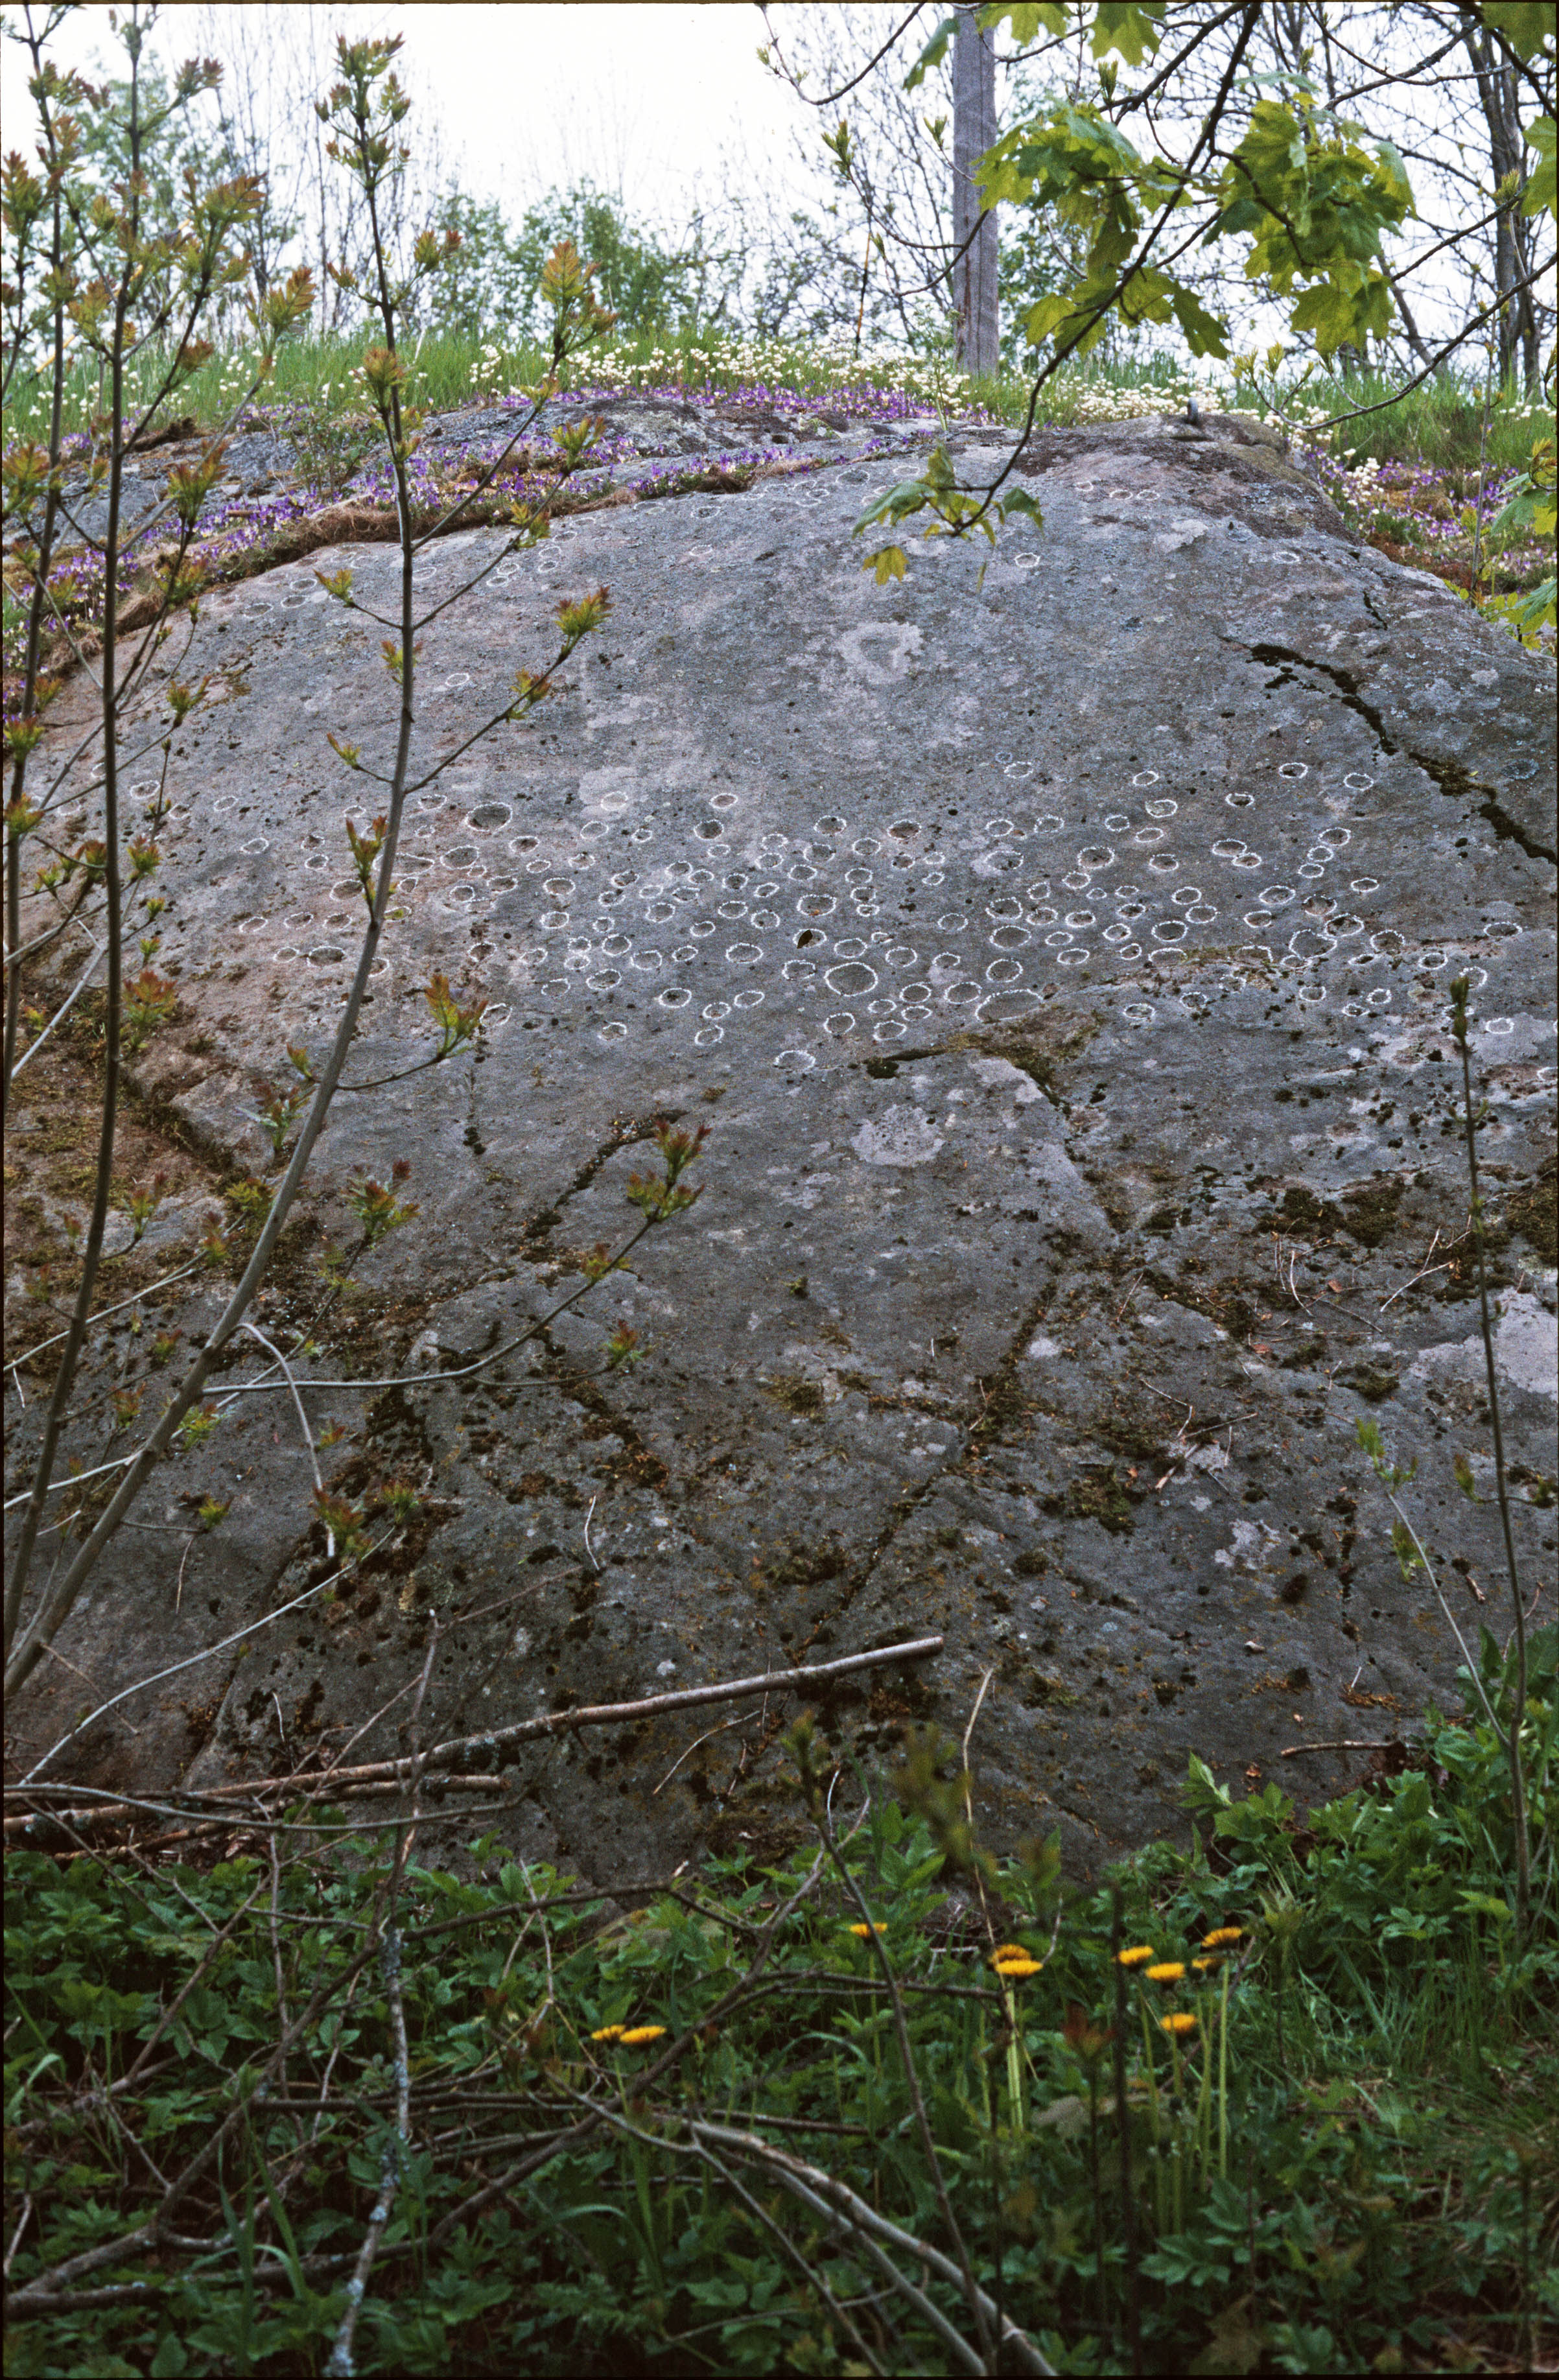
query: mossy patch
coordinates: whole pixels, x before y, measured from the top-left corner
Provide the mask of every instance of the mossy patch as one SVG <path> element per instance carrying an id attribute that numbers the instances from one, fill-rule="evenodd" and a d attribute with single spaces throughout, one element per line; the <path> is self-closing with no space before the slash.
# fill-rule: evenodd
<path id="1" fill-rule="evenodd" d="M 819 1384 L 798 1374 L 781 1374 L 762 1384 L 765 1393 L 796 1417 L 813 1419 L 821 1417 L 825 1405 L 824 1391 Z"/>
<path id="2" fill-rule="evenodd" d="M 1524 1239 L 1543 1264 L 1551 1269 L 1559 1266 L 1559 1160 L 1550 1154 L 1534 1180 L 1506 1197 L 1505 1202 L 1509 1226 Z"/>
<path id="3" fill-rule="evenodd" d="M 1341 1219 L 1335 1204 L 1321 1199 L 1304 1184 L 1291 1185 L 1284 1194 L 1281 1207 L 1284 1217 L 1292 1227 L 1311 1229 L 1335 1228 Z"/>
<path id="4" fill-rule="evenodd" d="M 1088 1466 L 1069 1483 L 1066 1491 L 1045 1498 L 1043 1508 L 1051 1518 L 1094 1519 L 1111 1534 L 1130 1534 L 1135 1526 L 1131 1498 L 1110 1465 Z"/>
<path id="5" fill-rule="evenodd" d="M 949 1049 L 971 1048 L 1004 1059 L 1027 1074 L 1052 1102 L 1059 1099 L 1058 1076 L 1061 1069 L 1075 1060 L 1101 1028 L 1101 1020 L 1091 1015 L 1072 1016 L 1053 1013 L 1036 1020 L 1025 1020 L 1020 1029 L 1003 1029 L 951 1038 L 944 1046 Z"/>
<path id="6" fill-rule="evenodd" d="M 1013 1662 L 1020 1699 L 1028 1706 L 1059 1710 L 1073 1708 L 1082 1697 L 1058 1677 L 1033 1671 L 1023 1674 L 1023 1664 Z"/>
<path id="7" fill-rule="evenodd" d="M 1305 1184 L 1293 1184 L 1285 1190 L 1279 1208 L 1260 1219 L 1263 1232 L 1276 1223 L 1288 1232 L 1308 1234 L 1318 1241 L 1334 1239 L 1343 1232 L 1368 1249 L 1381 1247 L 1395 1227 L 1401 1200 L 1408 1184 L 1403 1176 L 1384 1175 L 1345 1191 L 1341 1203 L 1321 1197 Z"/>
<path id="8" fill-rule="evenodd" d="M 763 1574 L 769 1586 L 805 1586 L 819 1584 L 842 1574 L 848 1569 L 845 1558 L 838 1545 L 806 1546 L 797 1544 L 777 1549 L 763 1564 Z"/>
<path id="9" fill-rule="evenodd" d="M 1164 1444 L 1164 1431 L 1154 1415 L 1123 1411 L 1118 1406 L 1109 1413 L 1094 1419 L 1090 1425 L 1090 1435 L 1113 1453 L 1135 1463 L 1153 1460 Z"/>
<path id="10" fill-rule="evenodd" d="M 707 1831 L 707 1849 L 718 1858 L 741 1863 L 749 1874 L 781 1864 L 798 1845 L 808 1840 L 808 1829 L 795 1819 L 774 1819 L 766 1813 L 737 1809 L 725 1812 Z"/>
<path id="11" fill-rule="evenodd" d="M 1384 1176 L 1345 1194 L 1342 1217 L 1342 1228 L 1361 1245 L 1373 1249 L 1383 1245 L 1395 1227 L 1398 1208 L 1408 1183 L 1400 1176 Z"/>

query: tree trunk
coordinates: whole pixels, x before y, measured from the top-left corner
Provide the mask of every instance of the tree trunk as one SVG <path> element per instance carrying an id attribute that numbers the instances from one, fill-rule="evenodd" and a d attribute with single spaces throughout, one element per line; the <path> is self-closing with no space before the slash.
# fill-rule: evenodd
<path id="1" fill-rule="evenodd" d="M 997 139 L 994 35 L 978 28 L 973 6 L 961 6 L 953 53 L 954 116 L 953 169 L 954 283 L 957 310 L 957 356 L 962 369 L 976 375 L 995 375 L 1000 367 L 997 292 L 998 239 L 994 210 L 982 217 L 981 199 L 973 179 L 974 164 Z"/>
<path id="2" fill-rule="evenodd" d="M 1519 213 L 1520 187 L 1498 213 L 1494 243 L 1495 288 L 1500 303 L 1497 320 L 1501 385 L 1511 386 L 1519 369 L 1530 395 L 1541 385 L 1538 330 L 1532 291 L 1517 287 L 1532 271 L 1531 229 Z M 1520 185 L 1523 144 L 1516 77 L 1470 7 L 1461 7 L 1463 42 L 1475 71 L 1488 130 L 1493 179 L 1496 187 L 1514 176 Z"/>

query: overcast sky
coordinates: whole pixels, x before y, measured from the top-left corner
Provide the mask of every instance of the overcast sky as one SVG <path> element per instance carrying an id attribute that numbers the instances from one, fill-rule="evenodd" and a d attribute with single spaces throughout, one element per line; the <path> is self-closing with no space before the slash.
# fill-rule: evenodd
<path id="1" fill-rule="evenodd" d="M 550 187 L 585 177 L 623 191 L 635 210 L 676 226 L 698 196 L 712 197 L 726 169 L 754 181 L 789 164 L 792 133 L 804 111 L 757 62 L 763 20 L 750 0 L 636 0 L 634 6 L 612 0 L 444 0 L 444 5 L 384 5 L 370 0 L 336 10 L 355 36 L 404 34 L 403 79 L 439 122 L 444 162 L 474 197 L 497 198 L 516 212 Z M 222 19 L 261 13 L 260 0 L 216 9 L 189 2 L 163 8 L 151 40 L 165 63 L 223 48 Z M 102 5 L 80 6 L 54 46 L 59 65 L 123 72 L 123 55 Z M 6 44 L 6 75 L 14 100 L 18 52 Z M 15 144 L 22 126 L 7 122 L 6 146 Z"/>
<path id="2" fill-rule="evenodd" d="M 263 54 L 269 30 L 341 23 L 355 36 L 402 33 L 401 72 L 417 105 L 410 128 L 420 157 L 477 199 L 497 199 L 514 218 L 550 189 L 585 179 L 622 194 L 631 213 L 674 236 L 695 209 L 722 192 L 768 192 L 789 204 L 823 196 L 830 186 L 817 118 L 757 62 L 764 19 L 747 0 L 443 0 L 443 5 L 372 0 L 310 9 L 309 0 L 242 0 L 236 6 L 175 0 L 159 13 L 152 45 L 167 66 L 194 54 L 232 55 L 236 28 Z M 60 65 L 123 72 L 123 55 L 103 5 L 79 6 L 63 27 L 53 52 Z M 1414 305 L 1431 334 L 1460 318 L 1463 299 L 1435 268 L 1414 285 Z M 31 145 L 16 47 L 5 43 L 5 145 Z M 867 0 L 860 14 L 879 19 L 885 36 L 902 18 L 900 0 Z M 1271 335 L 1257 307 L 1234 325 L 1237 346 Z"/>

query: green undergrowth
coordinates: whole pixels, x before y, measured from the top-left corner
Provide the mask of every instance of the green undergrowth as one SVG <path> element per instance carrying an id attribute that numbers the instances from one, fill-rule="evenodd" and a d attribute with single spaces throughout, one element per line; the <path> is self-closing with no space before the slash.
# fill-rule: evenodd
<path id="1" fill-rule="evenodd" d="M 393 1889 L 381 1836 L 292 1831 L 211 1865 L 23 1850 L 6 1859 L 6 2241 L 13 2244 L 6 2372 L 17 2374 L 314 2374 L 326 2368 L 374 2204 L 395 2184 L 351 2349 L 362 2373 L 897 2373 L 1037 2368 L 1013 2343 L 982 2362 L 956 2266 L 959 2227 L 975 2281 L 1057 2370 L 1129 2371 L 1132 2300 L 1149 2372 L 1517 2369 L 1539 2362 L 1559 2309 L 1559 1955 L 1554 1865 L 1555 1634 L 1533 1641 L 1524 1734 L 1537 1860 L 1528 1937 L 1515 1940 L 1508 1767 L 1485 1721 L 1431 1718 L 1403 1767 L 1302 1815 L 1275 1785 L 1236 1803 L 1193 1761 L 1186 1795 L 1197 1847 L 1148 1846 L 1097 1888 L 1061 1888 L 1051 1845 L 986 1870 L 957 1819 L 966 1785 L 923 1739 L 885 1779 L 839 1775 L 829 1804 L 855 1900 L 815 1840 L 761 1871 L 718 1859 L 623 1914 L 545 1867 L 514 1864 L 495 1833 L 475 1845 L 474 1882 L 410 1861 Z M 872 2258 L 826 2195 L 841 2183 L 908 2243 Z M 820 1825 L 832 1757 L 802 1730 L 792 1742 Z M 943 2206 L 908 2085 L 889 1974 L 947 2199 Z M 409 2080 L 407 2136 L 396 2131 L 396 2008 L 404 2009 Z M 1485 1638 L 1485 1682 L 1508 1719 L 1511 1680 Z"/>
<path id="2" fill-rule="evenodd" d="M 1088 363 L 1060 371 L 1040 395 L 1039 417 L 1066 427 L 1106 417 L 1111 399 L 1138 395 L 1154 410 L 1182 409 L 1194 392 L 1202 409 L 1238 409 L 1269 420 L 1336 455 L 1412 464 L 1432 471 L 1477 470 L 1481 457 L 1491 476 L 1528 467 L 1533 438 L 1553 423 L 1552 407 L 1530 401 L 1517 387 L 1490 391 L 1487 448 L 1483 446 L 1484 387 L 1447 372 L 1398 395 L 1399 384 L 1377 372 L 1315 373 L 1275 387 L 1230 379 L 1223 386 L 1201 374 L 1193 384 L 1167 356 L 1138 362 Z M 999 383 L 975 382 L 972 394 L 1008 420 L 1021 419 L 1028 404 L 1028 382 L 1006 378 Z"/>
<path id="3" fill-rule="evenodd" d="M 857 354 L 851 340 L 811 346 L 724 334 L 629 338 L 576 358 L 564 384 L 699 395 L 823 398 L 843 392 L 960 413 L 974 406 L 1012 424 L 1026 415 L 1032 381 L 1021 371 L 978 381 L 960 373 L 948 358 L 867 347 Z M 1338 453 L 1446 470 L 1485 468 L 1495 474 L 1527 467 L 1533 439 L 1553 416 L 1516 389 L 1493 392 L 1486 454 L 1481 449 L 1484 390 L 1453 373 L 1439 375 L 1391 403 L 1396 387 L 1381 374 L 1336 372 L 1276 389 L 1196 381 L 1202 407 L 1238 407 L 1301 429 Z M 547 364 L 536 345 L 429 331 L 407 346 L 409 401 L 439 413 L 537 383 Z M 1094 358 L 1063 368 L 1040 395 L 1039 419 L 1065 427 L 1184 407 L 1193 385 L 1168 354 Z M 362 410 L 358 366 L 370 338 L 366 334 L 284 341 L 260 401 L 267 411 L 305 405 L 331 418 Z M 177 409 L 207 431 L 222 426 L 249 384 L 253 366 L 241 346 L 220 351 L 181 388 Z M 102 395 L 95 368 L 85 360 L 67 375 L 63 419 L 67 432 L 86 431 L 101 409 Z M 5 440 L 46 435 L 46 407 L 24 380 L 5 409 Z M 163 362 L 150 352 L 132 366 L 127 414 L 159 384 Z M 1334 437 L 1327 427 L 1336 417 L 1378 405 L 1387 408 L 1340 424 Z"/>

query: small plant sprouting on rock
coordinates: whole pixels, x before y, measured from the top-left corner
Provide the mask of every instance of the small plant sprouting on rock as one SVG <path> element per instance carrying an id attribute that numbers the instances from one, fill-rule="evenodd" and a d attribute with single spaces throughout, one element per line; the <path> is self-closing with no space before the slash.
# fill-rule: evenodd
<path id="1" fill-rule="evenodd" d="M 141 1048 L 156 1026 L 170 1020 L 176 1010 L 178 997 L 175 986 L 147 966 L 124 990 L 124 1038 L 126 1046 L 133 1051 Z"/>
<path id="2" fill-rule="evenodd" d="M 225 1186 L 224 1195 L 241 1222 L 252 1228 L 260 1228 L 269 1218 L 273 1201 L 272 1189 L 251 1175 Z"/>
<path id="3" fill-rule="evenodd" d="M 273 1161 L 281 1162 L 287 1137 L 295 1123 L 308 1102 L 308 1091 L 293 1086 L 280 1091 L 267 1082 L 260 1086 L 259 1096 L 262 1103 L 260 1112 L 240 1109 L 238 1112 L 266 1134 L 271 1142 Z"/>
<path id="4" fill-rule="evenodd" d="M 123 1210 L 128 1217 L 133 1230 L 129 1247 L 139 1245 L 162 1203 L 168 1183 L 167 1172 L 158 1172 L 150 1186 L 140 1186 L 129 1192 L 123 1202 Z"/>
<path id="5" fill-rule="evenodd" d="M 365 1507 L 330 1490 L 317 1489 L 312 1497 L 316 1517 L 325 1527 L 332 1556 L 338 1556 L 347 1563 L 355 1562 L 369 1548 L 370 1540 L 368 1515 Z"/>
<path id="6" fill-rule="evenodd" d="M 437 1058 L 448 1058 L 464 1044 L 474 1039 L 488 1004 L 486 999 L 476 997 L 463 1003 L 452 990 L 447 976 L 435 972 L 422 992 L 441 1034 Z"/>
<path id="7" fill-rule="evenodd" d="M 177 1437 L 186 1450 L 204 1442 L 214 1432 L 222 1417 L 220 1410 L 214 1403 L 207 1402 L 199 1407 L 191 1407 L 181 1418 L 177 1426 Z"/>
<path id="8" fill-rule="evenodd" d="M 703 1124 L 692 1135 L 664 1121 L 657 1126 L 653 1142 L 663 1162 L 664 1175 L 631 1173 L 627 1186 L 627 1198 L 643 1211 L 649 1222 L 659 1223 L 688 1209 L 702 1194 L 702 1185 L 689 1187 L 682 1184 L 682 1176 L 701 1153 L 709 1128 Z"/>
<path id="9" fill-rule="evenodd" d="M 418 1203 L 402 1200 L 398 1196 L 399 1186 L 409 1178 L 411 1169 L 408 1160 L 396 1160 L 393 1170 L 391 1188 L 371 1178 L 355 1184 L 347 1194 L 349 1206 L 362 1228 L 365 1247 L 375 1248 L 388 1233 L 412 1220 L 421 1211 Z"/>
<path id="10" fill-rule="evenodd" d="M 571 653 L 580 641 L 602 624 L 611 608 L 609 590 L 603 586 L 582 597 L 562 600 L 555 608 L 562 640 L 564 655 Z"/>

